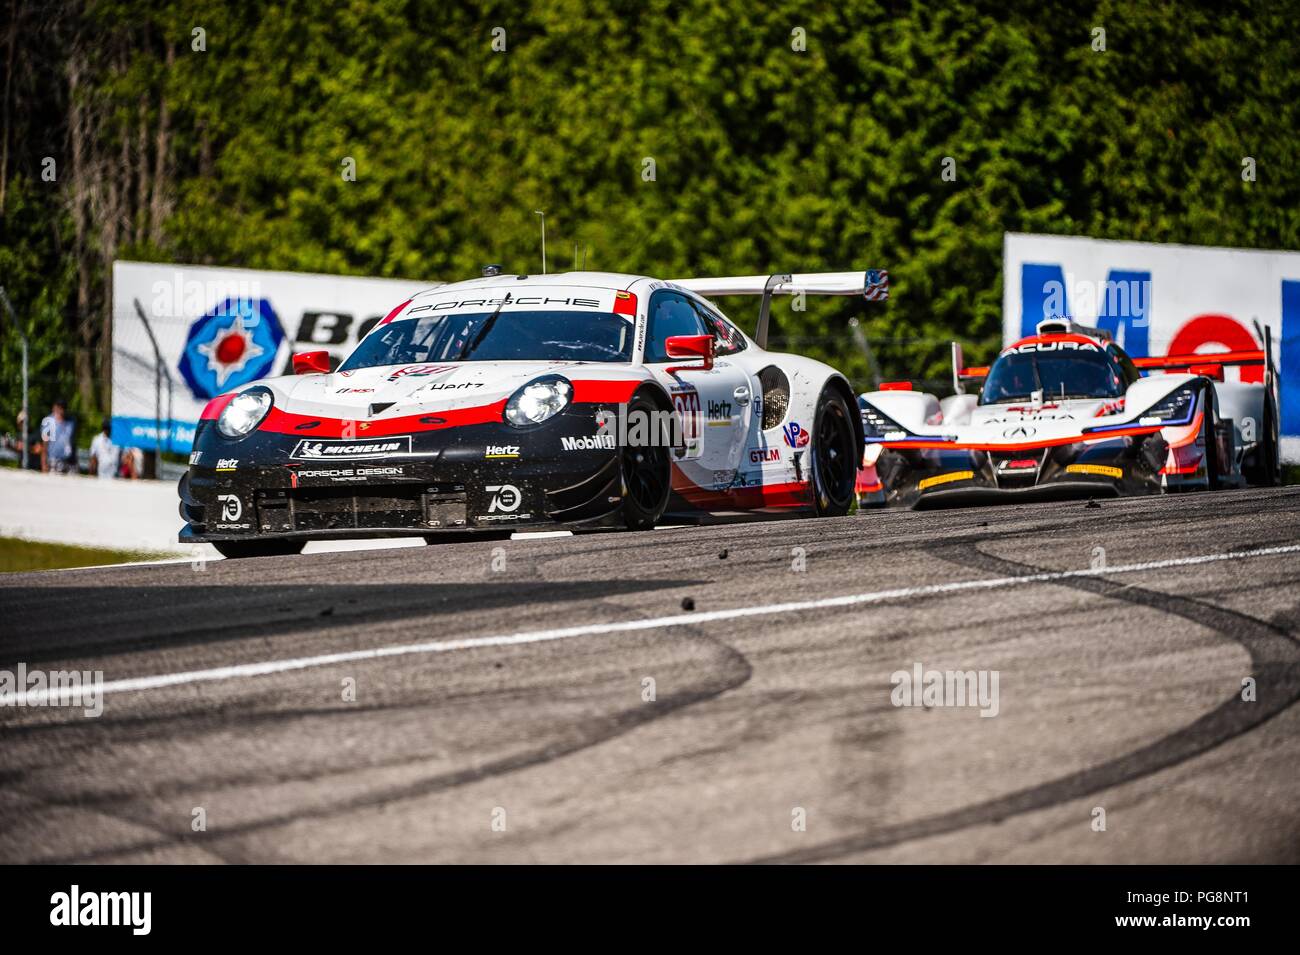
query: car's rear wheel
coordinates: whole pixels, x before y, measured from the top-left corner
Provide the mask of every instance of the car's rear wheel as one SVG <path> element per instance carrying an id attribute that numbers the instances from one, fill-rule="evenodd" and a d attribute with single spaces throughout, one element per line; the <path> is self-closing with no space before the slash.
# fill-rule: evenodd
<path id="1" fill-rule="evenodd" d="M 1277 419 L 1273 413 L 1271 400 L 1266 398 L 1262 435 L 1256 448 L 1252 451 L 1250 460 L 1243 468 L 1247 482 L 1251 486 L 1271 487 L 1281 485 L 1281 472 L 1277 430 L 1275 423 Z"/>
<path id="2" fill-rule="evenodd" d="M 269 539 L 267 540 L 232 541 L 213 542 L 214 547 L 227 559 L 273 556 L 287 556 L 301 553 L 305 545 L 305 541 L 288 539 Z"/>
<path id="3" fill-rule="evenodd" d="M 1205 442 L 1206 490 L 1216 490 L 1219 486 L 1219 461 L 1218 424 L 1212 389 L 1207 389 L 1204 396 L 1205 410 L 1202 420 L 1202 436 Z"/>
<path id="4" fill-rule="evenodd" d="M 838 516 L 847 513 L 853 500 L 857 473 L 857 464 L 860 454 L 849 408 L 844 398 L 836 388 L 828 384 L 819 397 L 815 414 L 812 444 L 812 473 L 815 508 L 818 516 Z"/>
<path id="5" fill-rule="evenodd" d="M 653 528 L 666 510 L 671 490 L 671 466 L 669 436 L 658 427 L 636 428 L 635 423 L 643 414 L 649 422 L 659 422 L 662 409 L 646 397 L 637 395 L 628 406 L 628 433 L 647 435 L 646 443 L 634 446 L 625 444 L 619 448 L 621 474 L 623 490 L 623 521 L 630 530 L 647 530 Z"/>

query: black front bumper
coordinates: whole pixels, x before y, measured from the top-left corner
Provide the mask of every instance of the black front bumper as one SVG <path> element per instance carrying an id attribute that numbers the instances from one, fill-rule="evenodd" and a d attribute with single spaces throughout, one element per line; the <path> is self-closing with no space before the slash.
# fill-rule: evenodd
<path id="1" fill-rule="evenodd" d="M 1156 435 L 1019 450 L 1014 452 L 961 449 L 890 449 L 883 451 L 876 465 L 886 504 L 917 509 L 1030 501 L 1044 501 L 1153 494 L 1164 490 L 1160 474 L 1167 450 L 1162 436 Z"/>
<path id="2" fill-rule="evenodd" d="M 533 429 L 514 429 L 504 424 L 477 425 L 412 434 L 409 454 L 403 434 L 398 453 L 360 459 L 306 459 L 300 456 L 303 436 L 258 432 L 241 441 L 226 440 L 206 421 L 197 431 L 191 467 L 179 484 L 180 513 L 186 524 L 179 536 L 181 542 L 212 542 L 283 538 L 310 539 L 381 537 L 563 526 L 601 526 L 618 524 L 624 492 L 617 448 L 591 440 L 596 431 L 594 412 L 571 409 Z M 386 447 L 382 437 L 372 439 L 378 448 Z"/>

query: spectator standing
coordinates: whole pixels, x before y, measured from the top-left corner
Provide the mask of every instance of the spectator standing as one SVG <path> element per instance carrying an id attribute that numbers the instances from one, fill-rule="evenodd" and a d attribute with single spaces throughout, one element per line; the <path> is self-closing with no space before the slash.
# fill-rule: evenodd
<path id="1" fill-rule="evenodd" d="M 60 399 L 53 403 L 50 415 L 43 419 L 41 427 L 42 449 L 42 471 L 60 473 L 77 473 L 77 461 L 74 440 L 74 422 L 67 416 L 65 402 Z"/>
<path id="2" fill-rule="evenodd" d="M 21 409 L 16 414 L 17 435 L 4 435 L 3 444 L 6 449 L 12 451 L 21 465 L 23 450 L 27 448 L 27 468 L 33 470 L 42 470 L 43 444 L 39 432 L 33 434 L 28 423 L 26 414 Z"/>
<path id="3" fill-rule="evenodd" d="M 125 479 L 137 479 L 141 476 L 143 455 L 140 448 L 123 448 L 120 456 L 121 460 L 119 476 Z"/>
<path id="4" fill-rule="evenodd" d="M 90 447 L 91 472 L 102 478 L 113 478 L 117 476 L 119 467 L 120 449 L 112 443 L 110 436 L 111 424 L 107 419 L 102 422 L 101 431 L 93 438 Z"/>

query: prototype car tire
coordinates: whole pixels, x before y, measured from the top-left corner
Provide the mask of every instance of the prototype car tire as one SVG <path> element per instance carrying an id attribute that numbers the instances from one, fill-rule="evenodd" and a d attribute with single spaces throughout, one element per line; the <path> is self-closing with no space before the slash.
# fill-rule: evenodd
<path id="1" fill-rule="evenodd" d="M 269 540 L 231 541 L 213 542 L 213 546 L 227 559 L 254 557 L 295 555 L 301 553 L 306 541 L 286 539 L 271 539 Z"/>
<path id="2" fill-rule="evenodd" d="M 1177 493 L 1196 492 L 1206 490 L 1214 491 L 1219 487 L 1218 472 L 1219 462 L 1218 433 L 1218 422 L 1212 390 L 1207 387 L 1197 398 L 1197 402 L 1203 402 L 1204 410 L 1197 439 L 1203 443 L 1205 475 L 1203 484 L 1199 481 L 1175 484 L 1168 487 L 1169 491 Z"/>
<path id="3" fill-rule="evenodd" d="M 859 453 L 850 411 L 844 398 L 834 386 L 828 385 L 823 390 L 817 402 L 812 435 L 812 478 L 815 508 L 817 516 L 839 516 L 847 513 L 854 499 Z"/>
<path id="4" fill-rule="evenodd" d="M 623 521 L 629 530 L 648 530 L 653 528 L 666 510 L 671 490 L 671 468 L 669 436 L 652 429 L 647 446 L 622 446 L 619 450 L 619 462 L 623 491 Z M 644 395 L 638 395 L 630 402 L 627 414 L 629 422 L 635 422 L 638 415 L 646 415 L 649 421 L 657 421 L 662 409 Z M 629 433 L 638 430 L 629 426 Z"/>
<path id="5" fill-rule="evenodd" d="M 1215 406 L 1213 390 L 1207 388 L 1205 393 L 1206 411 L 1202 421 L 1202 435 L 1204 436 L 1206 452 L 1205 460 L 1206 468 L 1206 490 L 1215 491 L 1220 487 L 1219 474 L 1218 420 Z"/>
<path id="6" fill-rule="evenodd" d="M 1249 460 L 1242 466 L 1248 486 L 1272 487 L 1281 485 L 1281 472 L 1277 430 L 1275 424 L 1277 419 L 1274 413 L 1271 398 L 1266 398 L 1262 435 L 1258 446 L 1252 451 Z"/>

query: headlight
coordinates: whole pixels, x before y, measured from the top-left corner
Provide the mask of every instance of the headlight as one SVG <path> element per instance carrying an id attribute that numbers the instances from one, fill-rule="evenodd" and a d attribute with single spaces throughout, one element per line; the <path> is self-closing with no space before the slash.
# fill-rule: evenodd
<path id="1" fill-rule="evenodd" d="M 507 402 L 504 413 L 505 421 L 516 427 L 524 427 L 541 423 L 562 411 L 571 401 L 573 389 L 569 381 L 559 376 L 535 379 L 517 391 Z"/>
<path id="2" fill-rule="evenodd" d="M 272 394 L 266 389 L 251 389 L 235 396 L 225 407 L 218 418 L 217 427 L 220 433 L 229 438 L 242 438 L 254 430 L 266 416 L 273 404 Z"/>
<path id="3" fill-rule="evenodd" d="M 1162 424 L 1187 424 L 1191 422 L 1197 391 L 1195 387 L 1189 385 L 1178 389 L 1146 411 L 1139 418 L 1140 425 Z"/>
<path id="4" fill-rule="evenodd" d="M 859 408 L 866 438 L 892 439 L 897 440 L 906 436 L 906 431 L 899 425 L 868 402 L 863 398 L 859 398 Z"/>

